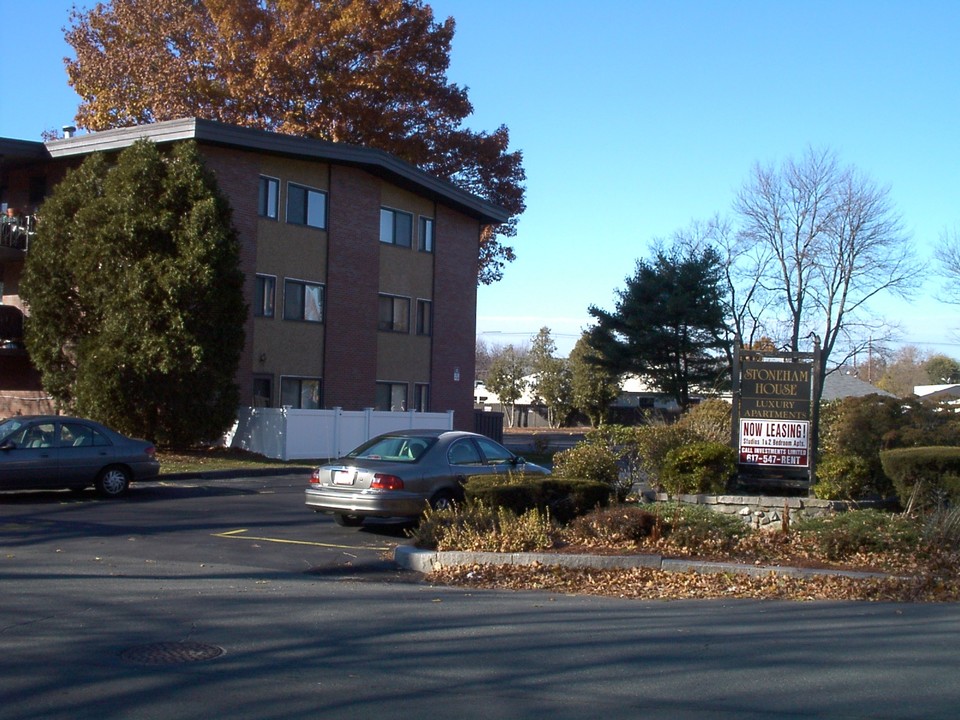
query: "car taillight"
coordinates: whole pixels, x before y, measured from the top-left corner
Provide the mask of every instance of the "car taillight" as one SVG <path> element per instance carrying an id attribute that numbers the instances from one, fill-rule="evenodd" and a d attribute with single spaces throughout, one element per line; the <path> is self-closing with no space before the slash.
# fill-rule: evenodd
<path id="1" fill-rule="evenodd" d="M 320 477 L 320 468 L 315 468 L 312 472 L 310 478 L 310 484 L 318 484 L 321 482 Z"/>
<path id="2" fill-rule="evenodd" d="M 150 446 L 146 447 L 144 451 L 146 455 L 150 457 L 154 457 L 156 453 L 156 449 L 155 446 Z"/>
<path id="3" fill-rule="evenodd" d="M 402 490 L 404 487 L 403 481 L 399 477 L 392 475 L 376 473 L 370 487 L 375 489 L 394 490 Z"/>

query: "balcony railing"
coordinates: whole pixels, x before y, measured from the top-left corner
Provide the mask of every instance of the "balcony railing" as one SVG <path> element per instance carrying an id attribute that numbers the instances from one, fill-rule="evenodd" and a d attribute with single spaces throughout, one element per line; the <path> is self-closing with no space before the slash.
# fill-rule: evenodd
<path id="1" fill-rule="evenodd" d="M 16 217 L 3 217 L 0 221 L 0 246 L 28 252 L 29 244 L 35 232 L 36 222 L 36 216 L 28 215 Z"/>

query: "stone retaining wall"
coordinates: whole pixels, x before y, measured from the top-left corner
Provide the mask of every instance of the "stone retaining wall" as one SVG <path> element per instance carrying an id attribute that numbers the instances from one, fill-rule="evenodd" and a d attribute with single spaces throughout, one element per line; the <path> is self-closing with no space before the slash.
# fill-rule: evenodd
<path id="1" fill-rule="evenodd" d="M 825 516 L 855 508 L 879 507 L 879 503 L 866 501 L 854 503 L 842 501 L 819 500 L 815 498 L 797 497 L 722 495 L 685 495 L 671 496 L 665 493 L 656 493 L 648 498 L 660 502 L 675 502 L 694 505 L 701 505 L 713 511 L 740 517 L 746 524 L 755 529 L 780 530 L 784 528 L 785 521 L 788 525 L 804 518 Z"/>

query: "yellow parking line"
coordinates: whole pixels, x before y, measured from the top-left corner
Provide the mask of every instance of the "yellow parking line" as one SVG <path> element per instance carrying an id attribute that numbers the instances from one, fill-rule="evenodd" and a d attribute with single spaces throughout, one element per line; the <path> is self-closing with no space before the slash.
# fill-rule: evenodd
<path id="1" fill-rule="evenodd" d="M 232 539 L 241 539 L 284 544 L 305 545 L 337 549 L 354 550 L 386 551 L 392 549 L 389 547 L 374 547 L 352 546 L 306 541 L 292 540 L 244 535 L 248 531 L 245 529 L 238 529 L 231 531 L 227 531 L 220 533 L 215 533 L 211 536 Z"/>

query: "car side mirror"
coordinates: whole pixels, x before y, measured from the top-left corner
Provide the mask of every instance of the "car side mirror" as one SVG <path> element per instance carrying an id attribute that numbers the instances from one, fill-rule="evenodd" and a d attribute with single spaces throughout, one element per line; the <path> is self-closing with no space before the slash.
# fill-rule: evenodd
<path id="1" fill-rule="evenodd" d="M 17 447 L 16 443 L 11 440 L 7 440 L 0 444 L 0 451 L 7 451 L 18 448 Z"/>
<path id="2" fill-rule="evenodd" d="M 514 459 L 513 464 L 516 465 L 523 465 L 527 462 L 524 457 L 520 456 L 516 456 Z"/>

